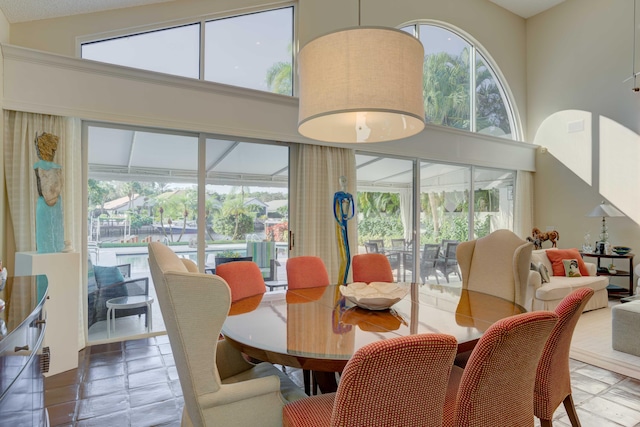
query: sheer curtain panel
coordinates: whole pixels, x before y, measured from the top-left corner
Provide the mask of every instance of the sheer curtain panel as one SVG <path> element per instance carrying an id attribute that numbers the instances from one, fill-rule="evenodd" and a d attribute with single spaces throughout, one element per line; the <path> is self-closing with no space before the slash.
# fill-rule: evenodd
<path id="1" fill-rule="evenodd" d="M 339 178 L 344 175 L 347 179 L 347 192 L 352 194 L 356 204 L 356 184 L 355 151 L 350 149 L 301 144 L 292 151 L 292 173 L 291 220 L 290 229 L 294 234 L 294 243 L 289 257 L 306 255 L 318 256 L 324 260 L 332 284 L 337 282 L 340 269 L 340 260 L 336 229 L 336 222 L 333 211 L 333 196 L 340 188 Z M 357 253 L 357 235 L 356 216 L 347 223 L 350 250 L 352 255 Z"/>

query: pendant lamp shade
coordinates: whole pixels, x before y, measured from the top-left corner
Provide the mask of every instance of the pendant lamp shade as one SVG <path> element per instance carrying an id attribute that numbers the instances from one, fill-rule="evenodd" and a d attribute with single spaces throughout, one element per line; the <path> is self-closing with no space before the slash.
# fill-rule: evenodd
<path id="1" fill-rule="evenodd" d="M 357 143 L 389 141 L 408 137 L 419 133 L 424 127 L 423 76 L 424 49 L 419 40 L 406 32 L 390 28 L 376 27 L 357 27 L 331 33 L 313 40 L 303 47 L 298 56 L 299 90 L 299 110 L 298 131 L 305 137 L 326 142 Z"/>

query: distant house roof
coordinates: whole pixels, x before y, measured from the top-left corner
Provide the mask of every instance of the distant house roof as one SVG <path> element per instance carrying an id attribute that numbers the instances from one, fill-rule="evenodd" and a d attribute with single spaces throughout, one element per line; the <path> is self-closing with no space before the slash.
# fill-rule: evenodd
<path id="1" fill-rule="evenodd" d="M 110 201 L 105 203 L 104 205 L 104 209 L 109 210 L 117 210 L 123 207 L 125 207 L 129 205 L 129 198 L 128 196 L 124 196 Z M 134 199 L 138 197 L 139 196 L 137 193 L 135 196 L 134 194 Z"/>
<path id="2" fill-rule="evenodd" d="M 289 202 L 286 198 L 281 200 L 274 200 L 267 203 L 267 211 L 270 212 L 274 212 L 278 210 L 280 208 L 284 206 L 287 206 Z"/>
<path id="3" fill-rule="evenodd" d="M 252 198 L 244 202 L 244 206 L 252 205 L 256 205 L 265 208 L 267 208 L 268 205 L 260 200 L 256 198 Z"/>
<path id="4" fill-rule="evenodd" d="M 122 213 L 128 211 L 130 208 L 130 206 L 134 208 L 141 206 L 145 203 L 145 197 L 137 194 L 135 194 L 132 200 L 130 205 L 129 197 L 127 196 L 121 197 L 117 199 L 112 200 L 104 204 L 104 209 L 116 213 Z"/>

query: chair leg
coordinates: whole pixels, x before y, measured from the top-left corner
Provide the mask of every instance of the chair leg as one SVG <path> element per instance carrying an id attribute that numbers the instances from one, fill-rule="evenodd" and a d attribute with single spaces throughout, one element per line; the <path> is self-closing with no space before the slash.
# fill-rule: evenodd
<path id="1" fill-rule="evenodd" d="M 567 414 L 570 420 L 572 427 L 581 427 L 577 414 L 574 403 L 572 399 L 572 395 L 570 394 L 564 399 L 563 403 Z"/>
<path id="2" fill-rule="evenodd" d="M 318 385 L 315 379 L 313 371 L 305 369 L 303 369 L 303 373 L 304 389 L 305 393 L 309 396 L 316 395 L 318 394 Z"/>
<path id="3" fill-rule="evenodd" d="M 303 369 L 304 393 L 311 397 L 311 371 L 306 369 Z"/>
<path id="4" fill-rule="evenodd" d="M 540 423 L 541 427 L 552 427 L 552 421 L 550 420 L 546 420 L 540 419 Z"/>

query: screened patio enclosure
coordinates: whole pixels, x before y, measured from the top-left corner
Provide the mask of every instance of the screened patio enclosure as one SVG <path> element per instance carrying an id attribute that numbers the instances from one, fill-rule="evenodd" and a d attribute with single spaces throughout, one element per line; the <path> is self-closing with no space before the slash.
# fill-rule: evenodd
<path id="1" fill-rule="evenodd" d="M 285 265 L 288 252 L 289 144 L 142 128 L 86 123 L 84 127 L 89 185 L 116 183 L 124 202 L 119 214 L 105 211 L 104 206 L 115 197 L 107 190 L 95 201 L 89 191 L 87 231 L 88 241 L 99 241 L 98 250 L 93 245 L 89 255 L 97 265 L 131 264 L 131 276 L 149 276 L 145 242 L 159 240 L 168 243 L 181 256 L 190 258 L 206 270 L 215 264 L 214 257 L 222 252 L 232 252 L 234 256 L 245 256 L 251 241 L 275 241 L 276 253 L 272 256 L 280 262 L 272 279 L 286 281 Z M 513 191 L 516 172 L 464 165 L 448 164 L 368 153 L 356 153 L 358 203 L 364 193 L 393 195 L 398 199 L 399 209 L 389 212 L 400 224 L 397 230 L 383 228 L 376 237 L 382 239 L 401 238 L 410 243 L 419 235 L 419 245 L 440 239 L 448 233 L 457 233 L 459 241 L 482 236 L 495 228 L 513 228 Z M 95 224 L 115 223 L 115 231 L 96 233 Z M 358 225 L 374 221 L 362 212 L 358 212 Z M 244 222 L 251 222 L 249 232 L 235 233 Z M 145 216 L 151 223 L 136 226 L 135 220 Z M 203 226 L 206 245 L 200 244 L 198 232 Z M 163 326 L 160 318 L 153 321 L 154 332 Z M 236 221 L 223 221 L 231 215 L 236 217 Z M 418 212 L 418 221 L 414 223 L 413 211 Z M 359 237 L 358 245 L 362 247 L 364 235 Z M 205 191 L 200 196 L 198 190 L 202 185 Z M 121 219 L 126 226 L 117 228 Z M 94 341 L 104 337 L 94 334 Z M 280 200 L 272 200 L 274 192 Z M 156 308 L 154 318 L 161 312 Z"/>

